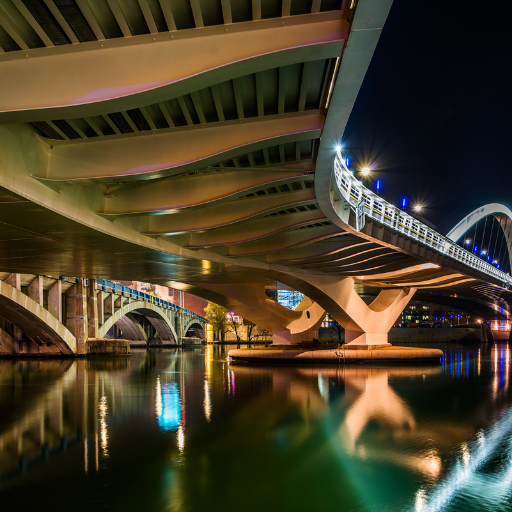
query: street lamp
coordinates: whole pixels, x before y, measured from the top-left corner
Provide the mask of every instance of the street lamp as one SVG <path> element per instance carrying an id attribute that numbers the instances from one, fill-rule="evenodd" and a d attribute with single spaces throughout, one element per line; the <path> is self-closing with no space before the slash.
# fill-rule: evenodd
<path id="1" fill-rule="evenodd" d="M 364 176 L 368 176 L 370 174 L 371 170 L 369 167 L 365 167 L 361 169 L 361 174 Z"/>
<path id="2" fill-rule="evenodd" d="M 414 206 L 414 211 L 418 213 L 422 211 L 423 206 L 419 204 Z"/>

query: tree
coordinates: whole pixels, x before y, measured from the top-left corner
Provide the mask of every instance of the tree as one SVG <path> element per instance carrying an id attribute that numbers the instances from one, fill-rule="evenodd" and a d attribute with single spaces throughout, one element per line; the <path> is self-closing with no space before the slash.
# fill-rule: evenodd
<path id="1" fill-rule="evenodd" d="M 227 332 L 231 332 L 235 334 L 237 340 L 237 344 L 240 345 L 241 339 L 240 325 L 236 320 L 235 322 L 233 314 L 229 314 L 231 315 L 228 315 L 228 319 L 226 324 L 227 328 Z"/>
<path id="2" fill-rule="evenodd" d="M 213 302 L 209 302 L 205 309 L 205 316 L 208 322 L 213 327 L 214 333 L 219 340 L 223 341 L 226 330 L 226 309 L 221 306 Z"/>
<path id="3" fill-rule="evenodd" d="M 246 320 L 247 334 L 247 340 L 248 344 L 252 344 L 250 343 L 257 338 L 270 336 L 270 333 L 259 326 L 250 321 Z"/>
<path id="4" fill-rule="evenodd" d="M 338 338 L 338 343 L 341 343 L 341 336 L 344 331 L 344 329 L 334 318 L 330 317 L 328 318 L 330 318 L 332 322 L 332 326 L 335 330 L 337 334 Z"/>

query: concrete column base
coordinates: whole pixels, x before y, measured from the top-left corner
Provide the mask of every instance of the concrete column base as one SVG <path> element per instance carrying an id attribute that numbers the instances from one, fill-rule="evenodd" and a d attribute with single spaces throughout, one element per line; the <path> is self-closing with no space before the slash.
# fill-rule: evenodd
<path id="1" fill-rule="evenodd" d="M 123 356 L 130 355 L 130 344 L 128 340 L 118 339 L 95 338 L 87 340 L 86 347 L 86 355 L 96 355 L 119 356 Z"/>
<path id="2" fill-rule="evenodd" d="M 346 344 L 342 345 L 342 348 L 346 350 L 373 350 L 380 349 L 393 346 L 389 343 L 385 343 L 387 344 L 383 344 L 379 345 L 377 344 L 368 345 L 362 344 L 364 345 L 352 344 Z"/>
<path id="3" fill-rule="evenodd" d="M 376 333 L 355 331 L 346 329 L 345 334 L 345 340 L 347 348 L 350 348 L 350 346 L 384 346 L 388 345 L 388 333 Z"/>

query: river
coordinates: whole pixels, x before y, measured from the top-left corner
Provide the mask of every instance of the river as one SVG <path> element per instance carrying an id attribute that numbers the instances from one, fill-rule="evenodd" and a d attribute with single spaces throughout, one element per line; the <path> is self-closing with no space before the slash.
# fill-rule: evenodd
<path id="1" fill-rule="evenodd" d="M 512 412 L 510 396 L 510 350 L 508 344 L 471 346 L 445 345 L 442 364 L 425 366 L 248 366 L 227 362 L 228 346 L 211 346 L 192 349 L 133 350 L 130 358 L 74 360 L 0 360 L 0 503 L 17 511 L 49 510 L 56 511 L 259 511 L 337 511 L 342 512 L 377 511 L 512 511 Z"/>

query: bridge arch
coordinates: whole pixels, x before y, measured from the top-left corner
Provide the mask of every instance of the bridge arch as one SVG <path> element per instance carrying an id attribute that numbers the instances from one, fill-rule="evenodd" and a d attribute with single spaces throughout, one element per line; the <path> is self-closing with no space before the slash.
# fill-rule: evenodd
<path id="1" fill-rule="evenodd" d="M 196 318 L 189 318 L 184 321 L 184 328 L 183 333 L 184 331 L 184 336 L 186 336 L 188 331 L 195 326 L 204 332 L 205 328 L 205 324 Z"/>
<path id="2" fill-rule="evenodd" d="M 17 327 L 31 340 L 39 346 L 53 344 L 65 355 L 74 355 L 77 351 L 77 343 L 76 338 L 69 329 L 39 303 L 32 299 L 16 288 L 3 281 L 0 281 L 0 315 Z"/>
<path id="3" fill-rule="evenodd" d="M 475 210 L 462 219 L 447 235 L 448 238 L 455 242 L 461 238 L 465 233 L 481 220 L 488 216 L 494 216 L 499 223 L 502 229 L 505 240 L 508 253 L 509 262 L 512 266 L 512 212 L 508 207 L 498 203 L 491 203 L 480 207 Z"/>
<path id="4" fill-rule="evenodd" d="M 146 342 L 148 341 L 140 325 L 137 321 L 135 312 L 145 316 L 153 326 L 162 341 L 173 341 L 176 343 L 178 339 L 172 320 L 162 313 L 161 307 L 151 303 L 143 301 L 136 301 L 125 305 L 108 318 L 99 329 L 99 337 L 105 338 L 110 329 L 117 323 L 129 340 Z"/>

